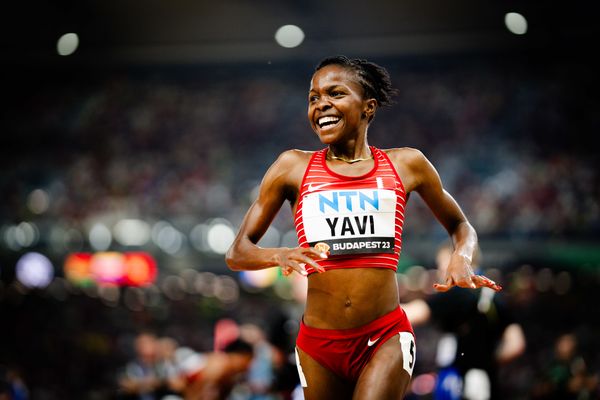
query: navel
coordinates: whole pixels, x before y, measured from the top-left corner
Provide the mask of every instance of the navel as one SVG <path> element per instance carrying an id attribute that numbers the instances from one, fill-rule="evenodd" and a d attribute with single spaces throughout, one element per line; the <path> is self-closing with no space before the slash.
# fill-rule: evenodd
<path id="1" fill-rule="evenodd" d="M 352 304 L 351 299 L 348 297 L 346 297 L 345 303 L 345 307 L 350 307 Z"/>

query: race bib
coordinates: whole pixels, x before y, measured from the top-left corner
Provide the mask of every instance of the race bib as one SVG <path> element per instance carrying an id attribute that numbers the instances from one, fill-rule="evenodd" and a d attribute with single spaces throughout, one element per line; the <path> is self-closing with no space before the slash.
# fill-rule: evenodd
<path id="1" fill-rule="evenodd" d="M 381 189 L 358 189 L 354 190 L 327 190 L 308 194 L 304 196 L 302 210 L 305 234 L 308 243 L 311 247 L 320 242 L 324 242 L 330 246 L 330 255 L 380 253 L 394 253 L 395 227 L 396 195 L 393 190 Z"/>

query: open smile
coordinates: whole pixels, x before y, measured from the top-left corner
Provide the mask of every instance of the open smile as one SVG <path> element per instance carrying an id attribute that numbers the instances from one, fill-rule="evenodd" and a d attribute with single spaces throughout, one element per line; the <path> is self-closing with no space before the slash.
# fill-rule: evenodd
<path id="1" fill-rule="evenodd" d="M 338 124 L 341 120 L 341 118 L 336 116 L 325 116 L 317 119 L 317 124 L 321 130 L 327 130 L 332 128 Z"/>

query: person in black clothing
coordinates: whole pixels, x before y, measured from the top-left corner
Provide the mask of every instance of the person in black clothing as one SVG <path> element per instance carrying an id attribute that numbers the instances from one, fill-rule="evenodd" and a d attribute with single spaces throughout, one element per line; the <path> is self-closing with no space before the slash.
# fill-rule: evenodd
<path id="1" fill-rule="evenodd" d="M 525 351 L 525 338 L 521 326 L 514 322 L 499 293 L 489 288 L 483 288 L 476 290 L 468 290 L 457 287 L 446 292 L 433 295 L 424 300 L 418 299 L 403 305 L 409 319 L 414 327 L 430 321 L 443 333 L 438 343 L 436 359 L 439 368 L 435 394 L 435 399 L 459 399 L 482 400 L 498 398 L 497 368 L 500 364 L 510 362 Z M 437 250 L 436 263 L 440 276 L 445 276 L 445 267 L 453 250 L 451 243 L 445 243 Z M 477 250 L 473 259 L 473 269 L 477 269 L 480 254 Z"/>

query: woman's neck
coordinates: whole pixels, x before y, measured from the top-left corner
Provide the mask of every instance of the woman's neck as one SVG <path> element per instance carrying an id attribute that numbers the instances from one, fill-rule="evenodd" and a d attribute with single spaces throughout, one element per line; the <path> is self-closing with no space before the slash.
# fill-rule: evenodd
<path id="1" fill-rule="evenodd" d="M 362 141 L 354 141 L 341 144 L 330 144 L 327 154 L 329 159 L 335 160 L 339 160 L 347 162 L 354 162 L 367 160 L 372 158 L 371 150 L 366 140 Z"/>

